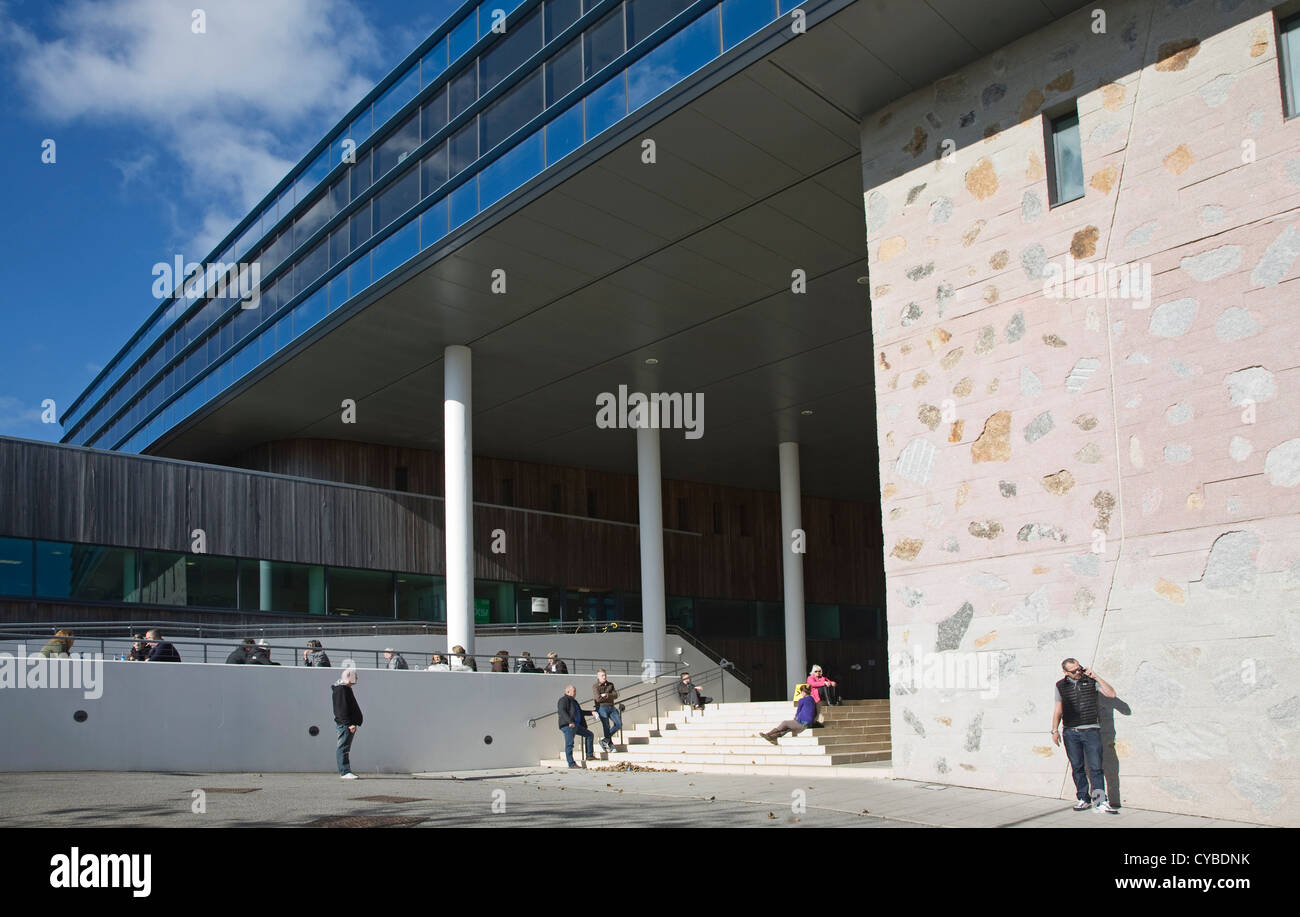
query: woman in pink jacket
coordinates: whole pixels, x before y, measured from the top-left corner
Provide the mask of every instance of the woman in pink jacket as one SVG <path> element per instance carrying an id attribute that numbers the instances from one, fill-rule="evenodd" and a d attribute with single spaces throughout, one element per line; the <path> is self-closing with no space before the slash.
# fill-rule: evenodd
<path id="1" fill-rule="evenodd" d="M 822 668 L 818 665 L 813 665 L 810 673 L 807 679 L 807 683 L 811 690 L 814 701 L 819 704 L 838 705 L 839 701 L 836 690 L 837 683 L 825 677 Z"/>

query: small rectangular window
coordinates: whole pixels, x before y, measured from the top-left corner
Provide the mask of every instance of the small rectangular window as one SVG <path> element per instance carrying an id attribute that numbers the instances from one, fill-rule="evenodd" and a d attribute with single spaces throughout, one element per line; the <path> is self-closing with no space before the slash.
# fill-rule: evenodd
<path id="1" fill-rule="evenodd" d="M 394 470 L 394 490 L 405 492 L 409 491 L 409 468 L 406 466 L 397 466 Z"/>
<path id="2" fill-rule="evenodd" d="M 625 48 L 624 39 L 623 9 L 621 4 L 583 33 L 584 51 L 584 76 L 589 78 L 601 70 L 624 52 Z"/>
<path id="3" fill-rule="evenodd" d="M 563 513 L 562 489 L 560 484 L 552 484 L 551 489 L 551 511 L 555 513 Z"/>
<path id="4" fill-rule="evenodd" d="M 687 502 L 685 498 L 677 498 L 677 523 L 679 528 L 685 530 L 689 529 L 688 521 Z"/>
<path id="5" fill-rule="evenodd" d="M 1284 117 L 1289 119 L 1300 113 L 1300 14 L 1295 14 L 1279 22 L 1278 39 L 1278 53 L 1284 104 Z"/>
<path id="6" fill-rule="evenodd" d="M 547 0 L 545 11 L 545 42 L 550 42 L 561 32 L 570 25 L 575 22 L 581 13 L 581 5 L 579 0 Z"/>
<path id="7" fill-rule="evenodd" d="M 508 478 L 501 480 L 501 503 L 506 506 L 514 506 L 514 484 L 513 479 Z"/>
<path id="8" fill-rule="evenodd" d="M 1045 118 L 1050 205 L 1054 207 L 1083 197 L 1085 192 L 1081 150 L 1081 141 L 1077 108 L 1072 104 L 1070 110 L 1056 116 Z"/>

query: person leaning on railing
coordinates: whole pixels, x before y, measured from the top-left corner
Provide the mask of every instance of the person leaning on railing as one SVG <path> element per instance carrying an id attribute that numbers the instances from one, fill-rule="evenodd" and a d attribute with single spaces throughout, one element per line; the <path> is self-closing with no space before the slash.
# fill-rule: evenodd
<path id="1" fill-rule="evenodd" d="M 321 642 L 315 638 L 307 641 L 307 649 L 303 650 L 304 665 L 308 667 L 331 667 L 331 663 L 327 654 L 323 651 Z"/>
<path id="2" fill-rule="evenodd" d="M 74 642 L 71 638 L 75 635 L 70 629 L 62 628 L 56 632 L 54 637 L 39 651 L 38 656 L 47 658 L 58 657 L 67 657 Z"/>
<path id="3" fill-rule="evenodd" d="M 529 651 L 522 651 L 519 656 L 515 670 L 516 673 L 539 673 L 540 671 L 533 662 Z"/>

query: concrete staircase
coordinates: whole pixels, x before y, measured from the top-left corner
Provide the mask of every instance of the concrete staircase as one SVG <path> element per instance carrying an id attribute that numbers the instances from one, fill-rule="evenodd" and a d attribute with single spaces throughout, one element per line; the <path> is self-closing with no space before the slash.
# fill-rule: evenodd
<path id="1" fill-rule="evenodd" d="M 794 716 L 794 706 L 788 701 L 710 704 L 702 712 L 679 707 L 668 710 L 659 719 L 624 729 L 622 739 L 611 754 L 600 751 L 598 742 L 602 734 L 598 718 L 587 721 L 597 740 L 596 754 L 588 760 L 588 767 L 627 763 L 656 768 L 668 768 L 682 772 L 819 776 L 888 777 L 892 775 L 888 700 L 859 700 L 824 709 L 825 727 L 805 730 L 798 736 L 783 735 L 774 746 L 757 735 Z M 561 754 L 540 763 L 548 767 L 568 767 Z M 575 760 L 581 761 L 581 739 L 575 740 Z"/>

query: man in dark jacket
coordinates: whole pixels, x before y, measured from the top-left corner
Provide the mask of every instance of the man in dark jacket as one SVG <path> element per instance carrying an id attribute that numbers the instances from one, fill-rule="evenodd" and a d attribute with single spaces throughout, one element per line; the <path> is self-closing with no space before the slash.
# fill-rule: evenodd
<path id="1" fill-rule="evenodd" d="M 358 779 L 357 775 L 352 773 L 350 767 L 350 749 L 357 730 L 363 721 L 363 716 L 353 692 L 352 686 L 358 682 L 356 669 L 347 668 L 343 670 L 340 680 L 332 686 L 332 696 L 334 716 L 338 737 L 336 753 L 336 762 L 340 777 L 344 779 Z"/>
<path id="2" fill-rule="evenodd" d="M 329 658 L 322 648 L 322 644 L 319 640 L 313 639 L 307 642 L 307 648 L 303 652 L 304 665 L 308 667 L 331 667 L 331 663 Z"/>
<path id="3" fill-rule="evenodd" d="M 409 667 L 403 656 L 390 647 L 384 649 L 384 656 L 387 661 L 386 665 L 389 670 L 407 670 Z"/>
<path id="4" fill-rule="evenodd" d="M 552 674 L 568 674 L 567 666 L 563 661 L 559 659 L 556 653 L 553 651 L 547 654 L 548 658 L 548 662 L 543 671 Z"/>
<path id="5" fill-rule="evenodd" d="M 713 699 L 702 695 L 692 682 L 689 673 L 682 673 L 680 682 L 676 687 L 681 702 L 685 705 L 702 710 L 705 704 L 711 703 Z"/>
<path id="6" fill-rule="evenodd" d="M 594 734 L 585 726 L 585 713 L 576 700 L 576 687 L 569 684 L 564 690 L 564 694 L 557 703 L 557 718 L 559 726 L 565 738 L 565 757 L 570 768 L 580 767 L 574 760 L 573 755 L 574 734 L 584 736 L 585 753 L 588 758 L 594 756 Z"/>
<path id="7" fill-rule="evenodd" d="M 254 642 L 253 638 L 245 638 L 228 656 L 226 663 L 235 665 L 246 664 L 250 663 L 250 656 L 253 650 Z"/>
<path id="8" fill-rule="evenodd" d="M 248 661 L 248 664 L 261 665 L 280 665 L 271 659 L 269 647 L 265 640 L 260 640 L 252 647 Z"/>
<path id="9" fill-rule="evenodd" d="M 181 658 L 173 643 L 162 641 L 160 630 L 156 629 L 151 629 L 146 632 L 146 641 L 151 648 L 146 661 L 181 662 Z"/>
<path id="10" fill-rule="evenodd" d="M 517 665 L 515 669 L 515 673 L 539 673 L 540 671 L 532 661 L 530 652 L 526 651 L 522 651 L 518 659 Z"/>
<path id="11" fill-rule="evenodd" d="M 1063 719 L 1065 746 L 1076 788 L 1077 800 L 1073 810 L 1082 811 L 1094 806 L 1098 812 L 1115 814 L 1119 811 L 1109 803 L 1105 789 L 1100 722 L 1100 708 L 1097 696 L 1098 692 L 1111 699 L 1116 696 L 1114 689 L 1090 669 L 1085 670 L 1075 658 L 1067 658 L 1061 664 L 1066 677 L 1056 683 L 1054 709 L 1051 734 L 1055 745 L 1060 746 L 1062 737 L 1057 728 Z"/>
<path id="12" fill-rule="evenodd" d="M 593 696 L 596 713 L 602 724 L 604 735 L 601 741 L 601 748 L 608 753 L 613 751 L 612 736 L 622 729 L 621 716 L 615 704 L 619 693 L 608 679 L 604 668 L 597 671 L 597 680 L 593 686 Z"/>

